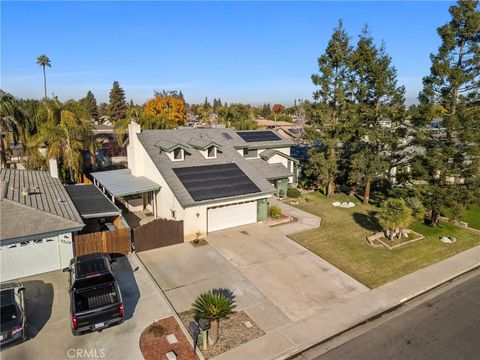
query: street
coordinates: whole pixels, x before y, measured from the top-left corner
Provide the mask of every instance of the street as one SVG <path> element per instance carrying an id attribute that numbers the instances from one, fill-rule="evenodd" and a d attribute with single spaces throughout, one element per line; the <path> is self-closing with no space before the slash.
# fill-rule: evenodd
<path id="1" fill-rule="evenodd" d="M 479 359 L 480 350 L 480 274 L 421 304 L 407 311 L 401 315 L 380 325 L 334 349 L 316 358 L 320 360 L 345 360 L 350 359 L 361 360 L 365 359 L 372 360 L 400 359 L 465 360 Z"/>

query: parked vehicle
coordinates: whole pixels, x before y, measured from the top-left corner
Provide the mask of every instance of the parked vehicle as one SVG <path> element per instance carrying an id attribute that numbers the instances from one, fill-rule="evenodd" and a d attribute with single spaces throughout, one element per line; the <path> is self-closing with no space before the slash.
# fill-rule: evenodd
<path id="1" fill-rule="evenodd" d="M 69 281 L 69 285 L 71 308 L 71 330 L 74 335 L 79 335 L 84 332 L 101 330 L 115 324 L 121 323 L 124 319 L 124 312 L 121 294 L 117 281 L 112 271 L 111 264 L 113 262 L 107 254 L 102 254 L 98 253 L 76 257 L 72 259 L 69 267 L 63 270 L 70 272 Z"/>
<path id="2" fill-rule="evenodd" d="M 9 283 L 0 283 L 0 305 L 1 309 L 0 320 L 0 347 L 4 347 L 25 340 L 27 335 L 26 328 L 26 321 L 24 295 L 25 289 L 21 283 L 9 282 Z"/>

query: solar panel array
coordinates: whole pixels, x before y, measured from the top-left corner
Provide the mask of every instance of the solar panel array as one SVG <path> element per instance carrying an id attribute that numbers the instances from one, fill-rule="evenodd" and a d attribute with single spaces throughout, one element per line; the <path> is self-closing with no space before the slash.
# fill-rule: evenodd
<path id="1" fill-rule="evenodd" d="M 100 190 L 93 185 L 67 185 L 66 189 L 81 216 L 93 216 L 97 214 L 119 213 L 119 209 L 102 194 Z"/>
<path id="2" fill-rule="evenodd" d="M 261 191 L 239 167 L 233 163 L 227 164 L 211 165 L 191 167 L 174 168 L 173 170 L 192 198 L 196 201 L 200 201 L 260 192 Z"/>
<path id="3" fill-rule="evenodd" d="M 245 132 L 237 132 L 237 133 L 244 141 L 249 142 L 275 141 L 280 140 L 282 139 L 272 131 L 247 131 Z"/>

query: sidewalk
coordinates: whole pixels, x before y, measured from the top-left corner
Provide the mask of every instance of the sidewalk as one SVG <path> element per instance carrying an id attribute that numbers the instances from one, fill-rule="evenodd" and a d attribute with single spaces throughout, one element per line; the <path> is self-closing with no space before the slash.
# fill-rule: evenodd
<path id="1" fill-rule="evenodd" d="M 296 222 L 288 223 L 283 225 L 279 225 L 274 227 L 275 230 L 279 231 L 285 235 L 289 235 L 295 233 L 301 232 L 318 228 L 321 223 L 321 218 L 317 216 L 312 214 L 296 208 L 280 201 L 273 199 L 270 203 L 280 207 L 283 214 L 297 218 L 299 220 Z"/>
<path id="2" fill-rule="evenodd" d="M 301 320 L 285 326 L 277 330 L 215 357 L 216 360 L 231 359 L 283 359 L 332 337 L 388 310 L 466 272 L 480 266 L 480 245 L 447 259 L 422 269 L 346 301 L 326 308 L 307 319 Z"/>

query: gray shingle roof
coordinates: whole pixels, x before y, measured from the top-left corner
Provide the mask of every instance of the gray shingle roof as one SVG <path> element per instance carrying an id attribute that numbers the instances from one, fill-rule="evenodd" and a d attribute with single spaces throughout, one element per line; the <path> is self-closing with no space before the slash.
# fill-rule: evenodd
<path id="1" fill-rule="evenodd" d="M 262 176 L 269 180 L 279 179 L 289 177 L 293 175 L 284 165 L 280 163 L 270 164 L 261 159 L 252 159 L 248 160 L 248 164 L 255 168 Z"/>
<path id="2" fill-rule="evenodd" d="M 79 214 L 60 180 L 50 176 L 49 172 L 43 171 L 8 169 L 2 169 L 0 173 L 1 189 L 1 202 L 0 239 L 2 240 L 25 237 L 40 234 L 52 233 L 64 230 L 80 230 L 84 225 Z"/>
<path id="3" fill-rule="evenodd" d="M 194 201 L 188 192 L 175 174 L 172 168 L 232 163 L 236 163 L 241 170 L 257 185 L 261 192 L 254 195 L 268 195 L 274 193 L 275 189 L 250 161 L 243 158 L 236 149 L 241 148 L 251 148 L 288 147 L 294 144 L 291 140 L 282 138 L 276 141 L 246 143 L 233 129 L 219 128 L 200 129 L 190 128 L 180 128 L 172 130 L 146 130 L 137 135 L 140 141 L 180 203 L 185 207 L 202 204 L 221 201 L 221 198 L 213 201 Z M 170 160 L 165 152 L 154 145 L 163 140 L 182 144 L 189 148 L 185 153 L 185 161 L 174 162 Z M 206 159 L 188 142 L 192 139 L 204 139 L 220 145 L 215 159 Z M 253 194 L 224 198 L 229 200 L 249 197 Z"/>

